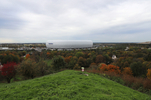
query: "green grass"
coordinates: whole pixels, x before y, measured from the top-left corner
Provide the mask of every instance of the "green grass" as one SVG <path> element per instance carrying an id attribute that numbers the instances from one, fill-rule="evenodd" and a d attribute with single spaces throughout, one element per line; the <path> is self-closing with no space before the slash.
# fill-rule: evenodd
<path id="1" fill-rule="evenodd" d="M 110 80 L 95 74 L 91 73 L 86 73 L 90 75 L 88 76 L 81 74 L 81 72 L 72 70 L 67 70 L 54 74 L 48 75 L 43 77 L 32 79 L 24 81 L 16 82 L 8 84 L 0 84 L 0 100 L 29 100 L 27 99 L 36 100 L 151 100 L 151 96 L 146 94 L 144 94 L 129 88 Z"/>

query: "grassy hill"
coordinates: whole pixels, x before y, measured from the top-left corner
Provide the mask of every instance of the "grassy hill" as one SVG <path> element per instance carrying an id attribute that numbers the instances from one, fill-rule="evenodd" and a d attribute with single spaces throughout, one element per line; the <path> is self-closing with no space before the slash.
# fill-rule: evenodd
<path id="1" fill-rule="evenodd" d="M 113 81 L 107 79 L 98 75 L 90 73 L 86 73 L 89 75 L 87 76 L 78 71 L 70 70 L 66 70 L 55 74 L 49 75 L 42 77 L 24 81 L 7 84 L 0 84 L 0 100 L 22 100 L 26 99 L 37 100 L 83 100 L 151 100 L 151 96 L 144 94 L 121 85 Z"/>

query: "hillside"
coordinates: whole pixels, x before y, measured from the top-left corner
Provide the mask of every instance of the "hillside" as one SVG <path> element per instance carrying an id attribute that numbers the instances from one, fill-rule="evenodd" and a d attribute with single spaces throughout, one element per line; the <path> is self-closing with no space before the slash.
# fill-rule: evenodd
<path id="1" fill-rule="evenodd" d="M 0 100 L 23 100 L 25 99 L 40 100 L 44 99 L 49 100 L 96 100 L 151 100 L 151 96 L 144 94 L 121 85 L 113 81 L 107 79 L 98 75 L 90 73 L 86 73 L 90 75 L 87 76 L 80 73 L 82 72 L 71 70 L 67 70 L 55 74 L 49 75 L 42 77 L 24 81 L 7 84 L 0 84 Z"/>

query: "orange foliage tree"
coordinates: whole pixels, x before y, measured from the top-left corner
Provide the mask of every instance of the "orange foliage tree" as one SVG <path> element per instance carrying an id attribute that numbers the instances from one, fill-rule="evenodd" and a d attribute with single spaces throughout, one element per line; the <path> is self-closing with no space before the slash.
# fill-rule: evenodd
<path id="1" fill-rule="evenodd" d="M 27 60 L 30 56 L 30 54 L 27 54 L 26 57 Z"/>
<path id="2" fill-rule="evenodd" d="M 103 71 L 107 71 L 107 65 L 103 63 L 101 64 L 100 65 L 100 69 Z"/>
<path id="3" fill-rule="evenodd" d="M 112 65 L 101 64 L 100 69 L 103 71 L 112 72 L 117 74 L 121 74 L 121 72 L 118 66 Z"/>
<path id="4" fill-rule="evenodd" d="M 66 63 L 69 63 L 72 57 L 73 56 L 67 56 L 69 57 L 65 57 L 65 59 L 64 59 Z"/>
<path id="5" fill-rule="evenodd" d="M 148 71 L 147 74 L 147 78 L 150 79 L 151 79 L 151 69 L 146 70 Z"/>
<path id="6" fill-rule="evenodd" d="M 133 72 L 132 74 L 132 71 L 130 67 L 126 67 L 124 68 L 123 69 L 122 75 L 123 74 L 124 75 L 128 75 L 132 76 Z"/>
<path id="7" fill-rule="evenodd" d="M 47 52 L 47 58 L 49 58 L 50 54 L 50 52 Z"/>
<path id="8" fill-rule="evenodd" d="M 48 53 L 47 51 L 47 55 L 50 55 L 49 51 Z"/>

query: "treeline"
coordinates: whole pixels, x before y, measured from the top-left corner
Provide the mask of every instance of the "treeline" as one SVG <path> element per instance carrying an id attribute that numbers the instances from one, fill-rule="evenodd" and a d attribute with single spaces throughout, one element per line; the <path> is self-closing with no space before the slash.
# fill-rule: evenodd
<path id="1" fill-rule="evenodd" d="M 8 63 L 6 62 L 11 62 L 20 63 L 23 59 L 24 61 L 24 57 L 22 57 L 26 55 L 26 51 L 0 51 L 0 61 L 2 65 Z"/>
<path id="2" fill-rule="evenodd" d="M 87 69 L 94 69 L 92 68 L 98 69 L 103 71 L 107 71 L 118 72 L 118 74 L 128 74 L 135 77 L 141 77 L 146 78 L 147 76 L 150 80 L 151 75 L 150 77 L 151 70 L 150 72 L 151 66 L 151 50 L 149 50 L 145 48 L 142 49 L 137 47 L 130 47 L 126 52 L 123 46 L 122 48 L 115 46 L 117 47 L 112 48 L 106 47 L 101 49 L 99 48 L 95 50 L 83 50 L 63 51 L 47 51 L 45 50 L 41 52 L 34 51 L 30 52 L 22 51 L 19 52 L 15 51 L 1 51 L 0 54 L 0 60 L 2 64 L 6 64 L 10 62 L 14 62 L 18 65 L 15 67 L 15 73 L 19 75 L 23 76 L 26 78 L 33 78 L 39 76 L 41 76 L 52 73 L 52 72 L 61 70 L 66 69 L 81 69 L 81 67 L 85 67 Z M 112 59 L 112 55 L 116 55 L 117 59 Z M 47 63 L 52 62 L 51 65 Z M 26 55 L 25 59 L 23 56 L 25 56 Z"/>

